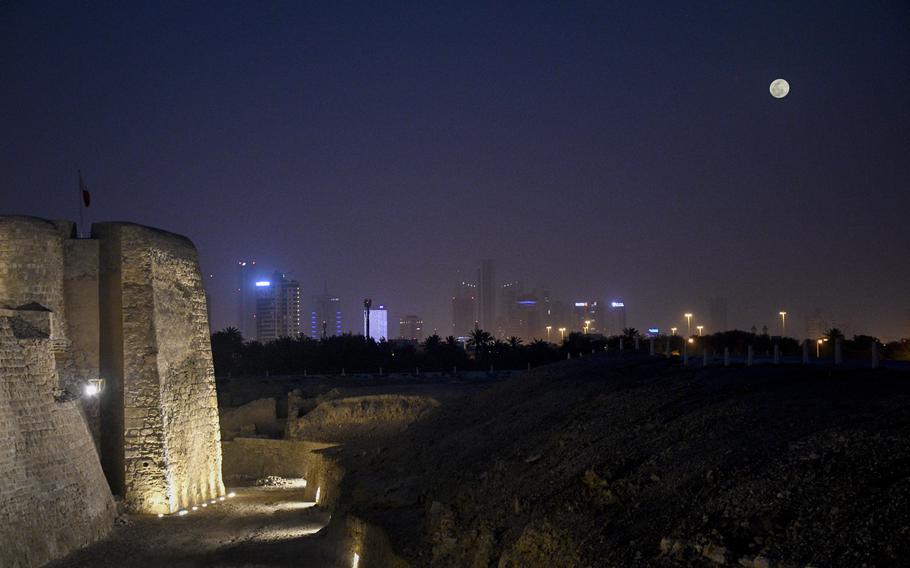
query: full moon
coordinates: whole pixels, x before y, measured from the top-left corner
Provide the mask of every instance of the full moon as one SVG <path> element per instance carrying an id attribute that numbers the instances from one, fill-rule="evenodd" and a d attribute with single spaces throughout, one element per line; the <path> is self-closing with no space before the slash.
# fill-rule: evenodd
<path id="1" fill-rule="evenodd" d="M 789 84 L 786 80 L 782 79 L 775 79 L 770 85 L 769 89 L 772 96 L 778 99 L 780 99 L 784 97 L 788 94 L 790 89 Z"/>

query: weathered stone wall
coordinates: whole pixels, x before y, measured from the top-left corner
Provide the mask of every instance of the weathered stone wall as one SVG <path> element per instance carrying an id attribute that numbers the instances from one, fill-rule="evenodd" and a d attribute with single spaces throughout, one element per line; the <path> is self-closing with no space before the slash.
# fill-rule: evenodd
<path id="1" fill-rule="evenodd" d="M 112 293 L 111 306 L 102 312 L 102 365 L 114 385 L 113 392 L 122 393 L 123 421 L 123 489 L 126 504 L 136 512 L 167 513 L 222 495 L 220 432 L 209 336 L 206 304 L 195 246 L 184 237 L 137 225 L 122 223 L 104 223 L 93 225 L 93 234 L 101 240 L 102 293 Z"/>
<path id="2" fill-rule="evenodd" d="M 48 336 L 29 324 L 12 310 L 0 310 L 0 567 L 27 567 L 38 566 L 103 537 L 110 531 L 115 515 L 115 507 L 77 401 L 55 402 L 52 391 L 57 384 L 54 358 Z M 51 313 L 41 312 L 49 319 Z"/>
<path id="3" fill-rule="evenodd" d="M 73 232 L 73 223 L 66 221 L 52 221 L 26 216 L 0 216 L 0 307 L 16 308 L 25 304 L 36 303 L 52 312 L 51 325 L 51 339 L 65 343 L 66 318 L 63 289 L 64 256 L 63 243 Z"/>
<path id="4" fill-rule="evenodd" d="M 288 478 L 301 478 L 307 480 L 306 497 L 315 500 L 317 489 L 320 493 L 319 504 L 326 507 L 333 505 L 339 493 L 339 485 L 343 475 L 343 471 L 334 458 L 320 451 L 334 446 L 329 444 L 296 440 L 280 440 L 238 437 L 231 441 L 222 442 L 224 461 L 224 474 L 226 479 L 236 481 L 250 481 L 269 476 L 278 476 Z"/>
<path id="5" fill-rule="evenodd" d="M 262 398 L 234 408 L 220 408 L 220 421 L 222 440 L 231 440 L 238 436 L 248 436 L 253 435 L 265 437 L 283 437 L 284 421 L 279 422 L 277 414 L 277 401 L 272 398 Z"/>

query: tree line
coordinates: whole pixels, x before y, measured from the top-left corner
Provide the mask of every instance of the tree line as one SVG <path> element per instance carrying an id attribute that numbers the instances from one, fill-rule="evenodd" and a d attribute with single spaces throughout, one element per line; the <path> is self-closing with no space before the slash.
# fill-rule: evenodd
<path id="1" fill-rule="evenodd" d="M 377 341 L 360 335 L 346 334 L 315 339 L 303 336 L 282 338 L 265 343 L 245 340 L 236 328 L 228 327 L 211 335 L 211 345 L 216 376 L 227 377 L 316 374 L 393 372 L 434 371 L 508 369 L 515 370 L 539 366 L 574 357 L 618 349 L 622 340 L 626 349 L 632 349 L 636 338 L 640 339 L 640 349 L 648 350 L 647 342 L 635 328 L 627 328 L 621 336 L 606 337 L 598 334 L 570 333 L 557 344 L 538 339 L 526 343 L 520 338 L 496 339 L 486 330 L 474 329 L 463 344 L 451 335 L 444 338 L 434 334 L 421 343 L 401 341 Z M 773 338 L 768 335 L 735 330 L 693 338 L 690 354 L 701 353 L 704 348 L 720 354 L 726 346 L 733 355 L 743 355 L 750 344 L 757 354 L 770 352 L 776 343 L 784 356 L 796 356 L 802 353 L 800 342 L 792 338 Z M 866 357 L 876 339 L 862 334 L 848 341 L 838 329 L 828 330 L 827 341 L 821 350 L 827 355 L 835 339 L 841 339 L 845 357 Z M 883 358 L 910 359 L 910 342 L 897 342 L 880 346 Z M 669 338 L 671 352 L 680 353 L 687 338 L 674 336 L 656 338 L 657 352 L 664 353 Z"/>

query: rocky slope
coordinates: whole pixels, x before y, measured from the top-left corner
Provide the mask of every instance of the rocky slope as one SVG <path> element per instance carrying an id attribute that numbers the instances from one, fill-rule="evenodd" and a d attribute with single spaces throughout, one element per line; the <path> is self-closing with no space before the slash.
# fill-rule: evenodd
<path id="1" fill-rule="evenodd" d="M 547 566 L 901 566 L 910 560 L 910 375 L 887 371 L 843 371 L 795 366 L 776 367 L 685 369 L 672 361 L 599 355 L 542 368 L 467 399 L 445 405 L 384 445 L 349 463 L 341 508 L 383 528 L 397 553 L 414 566 L 526 567 Z"/>

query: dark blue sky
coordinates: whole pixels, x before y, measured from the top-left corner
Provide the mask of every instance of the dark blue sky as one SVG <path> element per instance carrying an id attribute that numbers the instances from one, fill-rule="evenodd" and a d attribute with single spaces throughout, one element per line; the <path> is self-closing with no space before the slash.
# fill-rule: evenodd
<path id="1" fill-rule="evenodd" d="M 706 315 L 708 297 L 727 296 L 733 326 L 773 325 L 779 309 L 788 309 L 799 335 L 805 315 L 817 307 L 855 332 L 910 336 L 910 182 L 910 3 L 896 2 L 494 3 L 352 3 L 2 2 L 0 10 L 0 212 L 76 218 L 75 170 L 80 166 L 94 194 L 90 220 L 130 220 L 186 234 L 196 242 L 211 283 L 214 325 L 233 324 L 234 265 L 242 257 L 287 271 L 302 282 L 306 299 L 326 282 L 353 307 L 366 294 L 402 312 L 423 314 L 429 328 L 449 326 L 451 287 L 484 257 L 497 258 L 502 278 L 520 278 L 566 299 L 623 296 L 635 327 L 678 325 L 685 309 Z M 791 82 L 791 94 L 781 101 L 770 97 L 767 85 L 778 76 Z"/>

